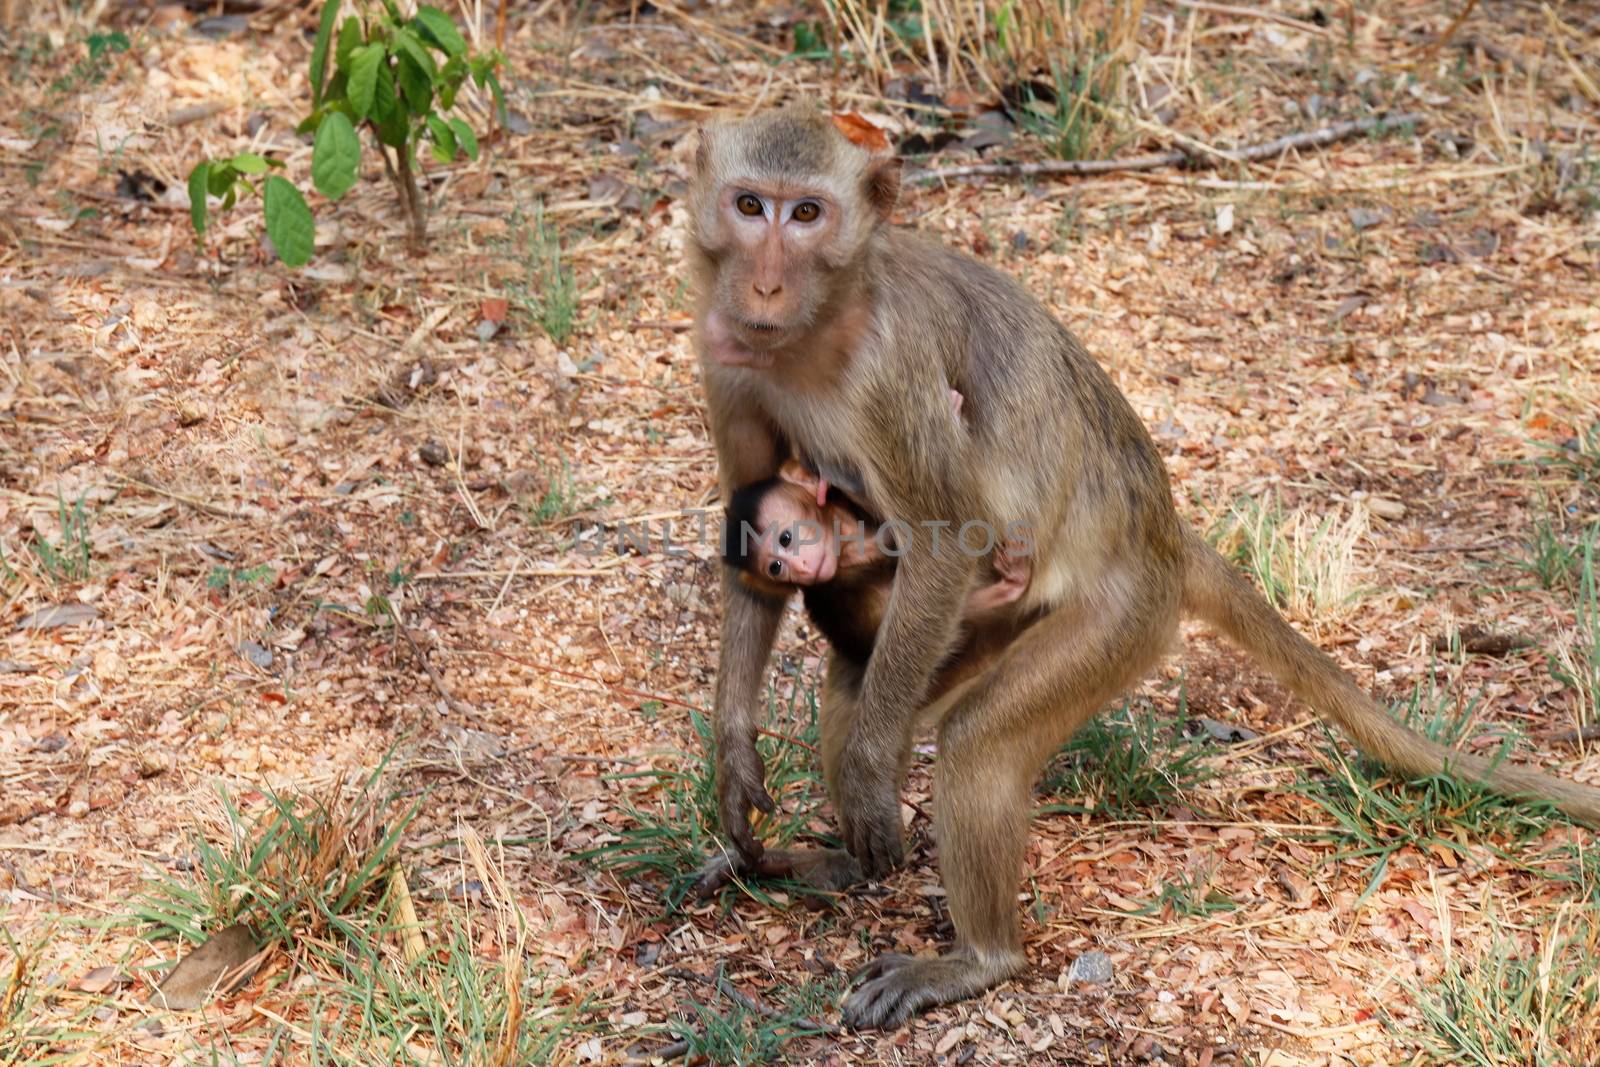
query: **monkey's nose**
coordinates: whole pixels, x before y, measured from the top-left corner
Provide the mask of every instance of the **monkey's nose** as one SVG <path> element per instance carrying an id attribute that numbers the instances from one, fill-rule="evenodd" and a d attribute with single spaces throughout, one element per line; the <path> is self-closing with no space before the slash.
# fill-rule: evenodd
<path id="1" fill-rule="evenodd" d="M 782 289 L 781 281 L 763 282 L 758 281 L 752 284 L 754 290 L 760 297 L 769 298 L 779 293 Z"/>

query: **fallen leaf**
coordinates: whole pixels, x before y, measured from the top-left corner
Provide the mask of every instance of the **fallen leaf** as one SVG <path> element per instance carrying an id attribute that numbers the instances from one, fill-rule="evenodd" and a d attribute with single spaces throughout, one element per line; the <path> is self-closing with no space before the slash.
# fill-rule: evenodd
<path id="1" fill-rule="evenodd" d="M 257 953 L 254 939 L 245 924 L 235 923 L 217 932 L 179 961 L 158 987 L 151 999 L 151 1003 L 173 1010 L 190 1010 L 201 1006 L 209 1000 L 214 992 L 225 993 L 243 982 L 250 975 L 238 972 Z M 231 975 L 231 980 L 226 988 L 218 985 Z"/>
<path id="2" fill-rule="evenodd" d="M 891 147 L 886 135 L 881 129 L 858 113 L 849 113 L 835 113 L 832 117 L 834 124 L 844 136 L 854 144 L 872 151 L 887 151 Z"/>
<path id="3" fill-rule="evenodd" d="M 23 617 L 18 624 L 17 629 L 44 629 L 66 627 L 93 621 L 98 618 L 99 612 L 95 605 L 75 602 L 42 608 Z"/>
<path id="4" fill-rule="evenodd" d="M 69 989 L 90 993 L 101 993 L 111 988 L 125 986 L 132 983 L 132 978 L 119 970 L 115 965 L 103 965 L 92 969 L 69 984 Z"/>

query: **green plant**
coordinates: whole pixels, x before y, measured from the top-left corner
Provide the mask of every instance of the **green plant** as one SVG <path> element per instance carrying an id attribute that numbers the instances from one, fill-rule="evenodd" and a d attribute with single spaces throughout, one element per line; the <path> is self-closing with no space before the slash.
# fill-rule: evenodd
<path id="1" fill-rule="evenodd" d="M 226 792 L 219 791 L 222 809 L 221 844 L 203 835 L 195 835 L 190 876 L 159 875 L 133 905 L 130 916 L 150 926 L 156 937 L 173 936 L 195 943 L 204 940 L 206 930 L 244 921 L 258 934 L 258 941 L 275 940 L 290 947 L 325 930 L 350 908 L 369 902 L 383 891 L 381 876 L 401 834 L 417 811 L 418 803 L 397 811 L 393 799 L 377 792 L 382 767 L 350 796 L 334 790 L 320 797 L 266 792 L 261 812 L 247 817 Z"/>
<path id="2" fill-rule="evenodd" d="M 1577 545 L 1566 533 L 1559 520 L 1548 515 L 1541 515 L 1535 519 L 1532 533 L 1525 545 L 1521 556 L 1512 560 L 1514 566 L 1529 573 L 1542 589 L 1554 590 L 1570 586 L 1579 573 L 1582 545 L 1600 538 L 1600 522 L 1579 534 Z"/>
<path id="3" fill-rule="evenodd" d="M 1149 903 L 1134 910 L 1132 914 L 1169 917 L 1199 917 L 1234 910 L 1239 906 L 1236 902 L 1211 885 L 1212 871 L 1204 871 L 1189 875 L 1181 874 L 1169 881 L 1164 881 L 1156 898 Z"/>
<path id="4" fill-rule="evenodd" d="M 495 52 L 472 54 L 451 18 L 438 8 L 421 4 L 412 18 L 404 18 L 394 0 L 356 4 L 356 13 L 339 22 L 342 0 L 326 0 L 311 56 L 312 111 L 297 130 L 315 135 L 310 176 L 316 189 L 329 200 L 338 200 L 357 183 L 361 160 L 360 128 L 369 131 L 398 197 L 414 247 L 426 241 L 426 210 L 416 178 L 418 150 L 426 139 L 437 162 L 448 163 L 460 154 L 478 159 L 478 137 L 461 117 L 446 117 L 467 79 L 490 92 L 504 117 L 504 98 L 496 73 L 502 58 Z M 279 257 L 289 267 L 308 262 L 314 243 L 314 219 L 294 184 L 279 175 L 266 175 L 261 190 L 266 227 Z M 223 197 L 223 209 L 231 207 L 240 191 L 254 192 L 250 179 L 282 163 L 249 153 L 198 163 L 188 176 L 192 226 L 202 238 L 208 223 L 207 195 Z"/>
<path id="5" fill-rule="evenodd" d="M 1125 701 L 1120 709 L 1091 719 L 1069 740 L 1043 776 L 1039 791 L 1056 799 L 1041 806 L 1040 811 L 1070 813 L 1099 812 L 1122 818 L 1138 817 L 1149 810 L 1178 800 L 1184 791 L 1211 777 L 1213 772 L 1204 764 L 1205 749 L 1202 741 L 1187 734 L 1187 700 L 1180 689 L 1178 714 L 1167 719 L 1157 715 L 1151 706 Z"/>
<path id="6" fill-rule="evenodd" d="M 0 1064 L 43 1064 L 64 1062 L 71 1057 L 61 1055 L 62 1049 L 73 1048 L 81 1052 L 95 1046 L 106 1030 L 95 1014 L 104 1010 L 105 1002 L 93 996 L 78 994 L 62 1000 L 60 986 L 63 962 L 50 953 L 60 944 L 54 922 L 30 936 L 25 944 L 12 933 L 22 926 L 0 909 Z"/>
<path id="7" fill-rule="evenodd" d="M 1600 522 L 1589 528 L 1577 552 L 1576 575 L 1578 593 L 1573 630 L 1556 644 L 1549 657 L 1550 673 L 1572 694 L 1574 723 L 1580 728 L 1600 721 L 1600 591 L 1597 587 L 1596 551 L 1600 538 Z"/>
<path id="8" fill-rule="evenodd" d="M 114 56 L 128 52 L 132 46 L 129 37 L 121 31 L 113 31 L 109 33 L 90 32 L 84 40 L 87 56 L 76 61 L 70 69 L 50 84 L 49 91 L 52 96 L 65 96 L 87 85 L 97 84 L 103 80 L 110 68 Z"/>
<path id="9" fill-rule="evenodd" d="M 136 899 L 122 921 L 141 925 L 152 936 L 199 942 L 211 930 L 237 922 L 249 924 L 256 943 L 287 956 L 295 982 L 276 991 L 282 998 L 270 1041 L 298 1047 L 307 1063 L 460 1064 L 470 1067 L 546 1062 L 572 1011 L 553 1008 L 540 975 L 525 968 L 535 931 L 515 902 L 501 866 L 469 826 L 451 844 L 481 890 L 481 901 L 465 908 L 447 895 L 420 915 L 425 903 L 412 897 L 399 857 L 399 842 L 422 801 L 404 802 L 381 786 L 385 767 L 379 766 L 354 790 L 333 788 L 315 797 L 268 792 L 258 813 L 246 816 L 226 793 L 221 793 L 221 818 L 210 834 L 197 835 L 188 873 L 158 875 Z M 211 1039 L 229 1040 L 225 1030 Z"/>
<path id="10" fill-rule="evenodd" d="M 550 475 L 542 495 L 525 497 L 521 502 L 521 508 L 526 522 L 533 526 L 542 526 L 565 518 L 573 514 L 578 508 L 578 497 L 570 466 L 564 457 L 560 464 L 560 473 Z"/>
<path id="11" fill-rule="evenodd" d="M 85 496 L 81 496 L 70 508 L 58 493 L 58 517 L 61 531 L 58 540 L 54 543 L 41 539 L 32 540 L 30 547 L 45 571 L 54 580 L 60 582 L 86 582 L 90 576 L 92 551 L 91 520 L 85 508 Z"/>
<path id="12" fill-rule="evenodd" d="M 691 1019 L 670 1023 L 669 1030 L 685 1044 L 687 1061 L 739 1067 L 754 1067 L 781 1061 L 785 1045 L 793 1039 L 830 1032 L 814 1018 L 838 999 L 839 983 L 828 980 L 777 989 L 783 1007 L 763 1010 L 757 1002 L 730 999 L 730 1006 L 724 1012 L 709 1004 L 691 1002 Z"/>
<path id="13" fill-rule="evenodd" d="M 563 263 L 560 239 L 554 226 L 545 220 L 542 203 L 535 203 L 531 221 L 518 210 L 514 211 L 509 221 L 512 248 L 523 267 L 523 277 L 510 287 L 511 296 L 535 320 L 550 339 L 557 344 L 565 344 L 575 331 L 578 293 L 573 269 Z"/>
<path id="14" fill-rule="evenodd" d="M 1540 454 L 1529 460 L 1515 461 L 1521 463 L 1529 463 L 1536 468 L 1557 474 L 1585 489 L 1600 489 L 1600 419 L 1564 443 L 1557 444 L 1541 441 L 1534 442 Z"/>
<path id="15" fill-rule="evenodd" d="M 206 584 L 209 589 L 220 591 L 229 590 L 239 586 L 246 586 L 265 581 L 273 576 L 274 572 L 270 565 L 259 565 L 255 567 L 240 569 L 219 565 L 213 567 L 208 576 Z"/>
<path id="16" fill-rule="evenodd" d="M 1094 56 L 1084 62 L 1065 68 L 1055 58 L 1050 61 L 1051 85 L 1048 91 L 1040 92 L 1030 85 L 1025 87 L 1023 102 L 1013 113 L 1020 128 L 1043 142 L 1052 156 L 1065 160 L 1087 159 L 1105 118 L 1104 101 L 1099 97 L 1102 78 L 1099 67 L 1112 57 Z"/>

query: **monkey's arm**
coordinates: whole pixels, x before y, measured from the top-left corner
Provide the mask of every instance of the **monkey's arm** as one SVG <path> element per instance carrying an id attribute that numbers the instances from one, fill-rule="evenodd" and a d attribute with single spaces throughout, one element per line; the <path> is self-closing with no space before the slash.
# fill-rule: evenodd
<path id="1" fill-rule="evenodd" d="M 787 598 L 764 595 L 739 582 L 736 569 L 722 567 L 722 613 L 719 658 L 714 691 L 714 730 L 717 748 L 717 780 L 720 820 L 725 832 L 746 861 L 758 860 L 764 851 L 750 824 L 751 807 L 771 814 L 777 808 L 764 786 L 764 767 L 755 745 L 760 689 Z M 748 400 L 732 395 L 723 374 L 707 360 L 704 364 L 710 428 L 718 460 L 719 480 L 725 501 L 734 487 L 772 475 L 780 465 L 780 443 L 774 429 Z"/>
<path id="2" fill-rule="evenodd" d="M 954 646 L 975 560 L 961 549 L 955 533 L 964 521 L 976 517 L 973 473 L 966 440 L 942 394 L 929 391 L 929 401 L 919 413 L 900 405 L 915 422 L 889 429 L 893 436 L 879 452 L 882 483 L 877 489 L 887 516 L 899 521 L 893 531 L 903 542 L 888 607 L 863 681 L 860 708 L 844 745 L 840 818 L 845 844 L 870 875 L 880 874 L 899 861 L 903 852 L 898 791 L 909 750 L 911 729 L 934 672 Z"/>

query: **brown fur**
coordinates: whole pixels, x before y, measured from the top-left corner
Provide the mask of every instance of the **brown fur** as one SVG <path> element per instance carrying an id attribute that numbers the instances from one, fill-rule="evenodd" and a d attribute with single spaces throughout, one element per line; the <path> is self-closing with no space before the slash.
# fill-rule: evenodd
<path id="1" fill-rule="evenodd" d="M 723 489 L 771 475 L 783 455 L 804 454 L 834 483 L 860 486 L 870 510 L 888 520 L 1024 522 L 1033 530 L 1033 579 L 1020 607 L 1043 617 L 984 655 L 932 705 L 940 736 L 935 801 L 940 864 L 957 939 L 953 951 L 937 959 L 882 958 L 844 1003 L 844 1021 L 855 1026 L 894 1025 L 931 1004 L 974 994 L 1025 964 L 1015 894 L 1023 863 L 1033 781 L 1049 756 L 1088 717 L 1141 679 L 1169 649 L 1184 611 L 1209 621 L 1237 641 L 1318 711 L 1340 724 L 1367 753 L 1408 773 L 1458 772 L 1509 793 L 1547 798 L 1578 818 L 1600 822 L 1600 791 L 1446 750 L 1389 718 L 1327 657 L 1294 632 L 1248 583 L 1180 522 L 1157 450 L 1125 398 L 1074 337 L 1012 279 L 928 239 L 884 226 L 892 169 L 841 138 L 820 115 L 795 108 L 706 129 L 691 204 L 694 262 L 700 293 L 698 342 Z M 925 532 L 917 531 L 899 565 L 875 651 L 866 665 L 831 656 L 821 705 L 822 763 L 848 853 L 798 853 L 795 862 L 825 886 L 883 872 L 902 858 L 899 796 L 913 723 L 931 696 L 930 679 L 957 651 L 959 606 L 973 577 L 973 561 L 959 552 L 932 553 Z M 715 701 L 721 816 L 744 862 L 755 863 L 764 851 L 749 829 L 749 808 L 771 810 L 753 742 L 760 684 L 783 600 L 753 597 L 727 582 Z M 831 215 L 826 231 L 760 230 L 730 217 L 725 199 L 748 186 L 771 198 L 825 195 Z M 763 326 L 731 334 L 722 328 L 731 315 Z M 950 387 L 967 398 L 958 419 L 945 398 Z M 758 255 L 767 283 L 751 295 Z"/>

